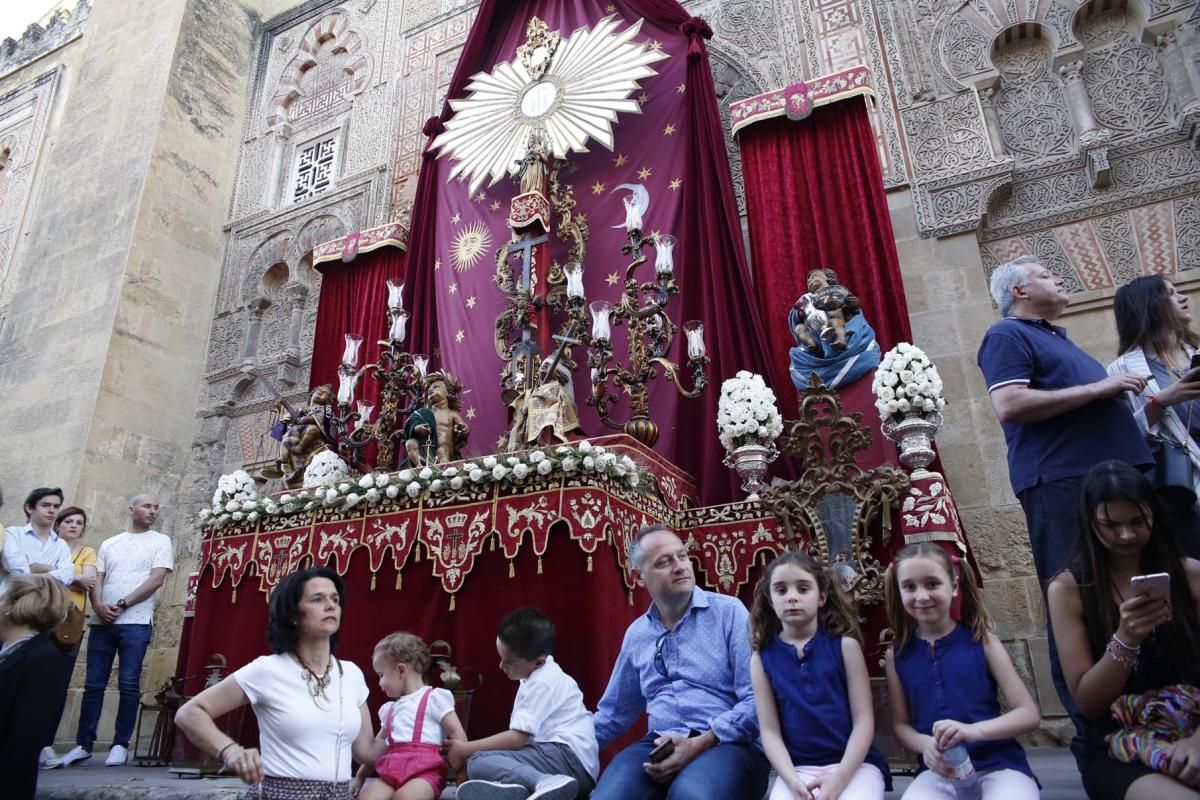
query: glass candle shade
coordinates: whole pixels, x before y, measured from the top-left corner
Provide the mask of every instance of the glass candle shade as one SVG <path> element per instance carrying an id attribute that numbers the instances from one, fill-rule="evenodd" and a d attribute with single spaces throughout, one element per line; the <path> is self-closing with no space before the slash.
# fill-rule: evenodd
<path id="1" fill-rule="evenodd" d="M 391 323 L 389 329 L 389 338 L 399 343 L 404 343 L 406 336 L 406 326 L 408 315 L 402 308 L 397 308 L 391 310 Z"/>
<path id="2" fill-rule="evenodd" d="M 360 429 L 366 424 L 370 422 L 370 418 L 374 409 L 374 405 L 361 400 L 356 403 L 358 415 L 359 415 L 354 424 L 354 428 L 356 431 Z"/>
<path id="3" fill-rule="evenodd" d="M 673 249 L 677 241 L 673 235 L 667 234 L 663 234 L 655 237 L 656 257 L 655 264 L 656 274 L 668 276 L 673 272 Z"/>
<path id="4" fill-rule="evenodd" d="M 706 356 L 706 349 L 703 336 L 704 332 L 703 322 L 696 320 L 685 323 L 684 330 L 687 342 L 687 353 L 689 359 L 696 359 Z"/>
<path id="5" fill-rule="evenodd" d="M 592 338 L 598 340 L 609 340 L 611 335 L 610 320 L 610 316 L 614 306 L 610 302 L 604 301 L 593 302 L 590 307 L 593 315 Z"/>
<path id="6" fill-rule="evenodd" d="M 386 283 L 388 294 L 387 304 L 389 309 L 394 311 L 402 308 L 403 302 L 402 296 L 404 285 L 389 278 Z"/>
<path id="7" fill-rule="evenodd" d="M 358 366 L 359 352 L 363 341 L 363 337 L 352 334 L 345 334 L 345 345 L 341 363 L 357 367 Z"/>
<path id="8" fill-rule="evenodd" d="M 338 378 L 338 385 L 337 400 L 339 404 L 350 405 L 354 400 L 354 395 L 358 378 L 357 373 L 351 370 L 339 371 Z"/>
<path id="9" fill-rule="evenodd" d="M 566 278 L 566 292 L 569 299 L 584 299 L 583 272 L 583 267 L 577 262 L 573 262 L 564 269 L 564 273 Z"/>
<path id="10" fill-rule="evenodd" d="M 627 194 L 623 200 L 626 212 L 625 227 L 626 231 L 641 230 L 643 222 L 642 217 L 642 213 L 633 194 Z"/>
<path id="11" fill-rule="evenodd" d="M 415 367 L 422 378 L 426 375 L 429 358 L 423 355 L 414 355 L 412 360 Z"/>

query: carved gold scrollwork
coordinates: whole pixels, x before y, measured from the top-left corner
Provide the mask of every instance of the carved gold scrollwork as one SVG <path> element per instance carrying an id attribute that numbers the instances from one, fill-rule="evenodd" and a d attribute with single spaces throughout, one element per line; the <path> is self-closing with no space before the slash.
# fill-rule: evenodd
<path id="1" fill-rule="evenodd" d="M 871 604 L 883 601 L 883 567 L 871 552 L 870 527 L 877 518 L 883 517 L 882 545 L 890 540 L 890 510 L 909 489 L 909 476 L 899 467 L 887 463 L 868 471 L 856 464 L 856 454 L 872 445 L 873 433 L 861 424 L 861 412 L 843 414 L 837 392 L 826 387 L 815 374 L 801 399 L 799 420 L 785 420 L 782 449 L 785 456 L 795 460 L 801 467 L 800 479 L 776 484 L 761 493 L 761 503 L 773 513 L 783 530 L 786 546 L 794 549 L 803 538 L 800 532 L 809 532 L 808 549 L 813 556 L 833 567 L 844 587 L 858 603 Z"/>

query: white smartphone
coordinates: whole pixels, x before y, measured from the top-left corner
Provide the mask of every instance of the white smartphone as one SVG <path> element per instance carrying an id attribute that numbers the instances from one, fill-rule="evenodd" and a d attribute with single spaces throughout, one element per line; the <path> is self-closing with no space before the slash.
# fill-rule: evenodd
<path id="1" fill-rule="evenodd" d="M 1132 594 L 1146 594 L 1153 599 L 1169 598 L 1170 592 L 1170 574 L 1160 573 L 1136 576 L 1131 579 Z"/>

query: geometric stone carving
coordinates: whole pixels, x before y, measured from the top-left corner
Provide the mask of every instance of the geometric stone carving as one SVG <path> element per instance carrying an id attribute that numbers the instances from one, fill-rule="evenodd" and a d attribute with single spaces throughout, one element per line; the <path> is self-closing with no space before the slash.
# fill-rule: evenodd
<path id="1" fill-rule="evenodd" d="M 20 39 L 7 38 L 0 42 L 0 78 L 18 69 L 25 64 L 42 57 L 82 36 L 86 22 L 91 12 L 91 6 L 88 0 L 79 0 L 73 9 L 61 8 L 54 12 L 44 27 L 35 23 L 28 25 Z"/>
<path id="2" fill-rule="evenodd" d="M 317 20 L 302 37 L 297 55 L 285 67 L 277 85 L 277 93 L 270 103 L 267 124 L 269 130 L 277 130 L 288 124 L 295 126 L 348 102 L 365 89 L 371 76 L 372 59 L 359 33 L 349 30 L 349 18 L 341 12 L 332 12 Z"/>
<path id="3" fill-rule="evenodd" d="M 901 112 L 905 129 L 909 135 L 909 149 L 914 168 L 923 176 L 933 177 L 946 172 L 955 172 L 974 168 L 991 160 L 988 136 L 973 93 L 964 93 L 940 102 L 911 107 Z"/>
<path id="4" fill-rule="evenodd" d="M 994 63 L 1000 74 L 1001 86 L 995 97 L 994 102 L 1000 125 L 1000 134 L 1008 151 L 1016 159 L 1018 167 L 1070 152 L 1073 145 L 1074 134 L 1062 87 L 1057 78 L 1051 74 L 1049 46 L 1042 41 L 1030 40 L 1009 45 L 995 56 Z"/>
<path id="5" fill-rule="evenodd" d="M 1132 16 L 1118 10 L 1089 18 L 1080 28 L 1087 51 L 1082 73 L 1094 114 L 1101 125 L 1113 131 L 1115 139 L 1138 136 L 1170 126 L 1174 115 L 1161 65 L 1153 50 L 1135 40 L 1126 29 Z"/>

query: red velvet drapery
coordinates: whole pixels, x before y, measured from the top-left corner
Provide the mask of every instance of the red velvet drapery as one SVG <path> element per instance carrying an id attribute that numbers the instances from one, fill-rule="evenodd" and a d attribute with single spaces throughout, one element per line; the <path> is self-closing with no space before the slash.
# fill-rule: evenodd
<path id="1" fill-rule="evenodd" d="M 875 141 L 863 99 L 852 98 L 816 108 L 808 118 L 795 122 L 779 116 L 749 125 L 739 132 L 747 210 L 759 312 L 766 322 L 771 364 L 789 364 L 788 350 L 795 345 L 787 324 L 788 310 L 805 289 L 806 274 L 810 268 L 831 267 L 860 300 L 865 314 L 875 330 L 882 352 L 901 341 L 911 341 L 911 330 Z M 784 401 L 785 417 L 795 412 L 795 394 L 786 378 L 777 392 Z"/>
<path id="2" fill-rule="evenodd" d="M 366 253 L 360 253 L 350 262 L 335 261 L 318 264 L 316 268 L 322 276 L 310 375 L 310 388 L 327 382 L 337 391 L 339 371 L 345 343 L 344 334 L 355 334 L 363 337 L 359 355 L 359 365 L 376 362 L 380 352 L 379 341 L 387 338 L 388 323 L 386 281 L 390 278 L 403 283 L 406 274 L 407 254 L 401 247 L 386 246 Z M 359 384 L 356 397 L 377 406 L 379 391 L 378 381 L 365 372 Z M 375 454 L 373 445 L 366 454 L 369 464 L 373 466 Z"/>
<path id="3" fill-rule="evenodd" d="M 645 183 L 655 199 L 646 223 L 680 238 L 675 253 L 681 296 L 671 313 L 678 321 L 703 320 L 711 363 L 707 369 L 711 387 L 697 400 L 683 400 L 665 379 L 651 383 L 651 413 L 663 430 L 655 450 L 696 476 L 701 503 L 718 503 L 740 496 L 737 477 L 717 466 L 724 455 L 715 426 L 720 383 L 741 369 L 762 373 L 777 386 L 786 386 L 786 362 L 766 359 L 763 330 L 751 292 L 713 84 L 704 41 L 712 33 L 702 19 L 692 18 L 676 0 L 616 0 L 608 6 L 629 23 L 643 19 L 640 37 L 672 57 L 654 66 L 658 74 L 643 81 L 642 115 L 622 115 L 615 127 L 618 158 L 601 147 L 572 157 L 575 197 L 590 219 L 589 259 L 584 282 L 589 299 L 616 299 L 615 283 L 604 280 L 623 265 L 618 254 L 625 237 L 609 227 L 624 218 L 611 187 L 623 182 Z M 459 307 L 482 266 L 444 270 L 446 242 L 469 223 L 491 225 L 486 209 L 496 200 L 492 216 L 506 213 L 510 188 L 498 183 L 470 198 L 462 184 L 445 181 L 450 165 L 427 148 L 418 181 L 410 240 L 410 293 L 407 307 L 413 316 L 413 352 L 441 352 L 441 365 L 464 377 L 478 376 L 473 402 L 477 408 L 469 454 L 489 450 L 504 424 L 495 377 L 500 362 L 488 353 L 495 292 L 480 292 L 469 314 Z M 534 14 L 565 35 L 581 25 L 592 25 L 607 12 L 601 5 L 580 0 L 483 1 L 447 91 L 448 98 L 462 98 L 469 76 L 511 57 L 524 38 L 526 21 Z M 591 408 L 581 407 L 581 421 L 588 434 L 607 432 Z M 448 104 L 423 130 L 433 140 L 451 114 Z M 586 370 L 579 370 L 576 397 L 587 397 Z M 477 343 L 476 330 L 487 332 L 487 345 Z M 677 340 L 673 358 L 681 357 L 682 341 Z M 494 242 L 502 229 L 495 225 Z"/>

